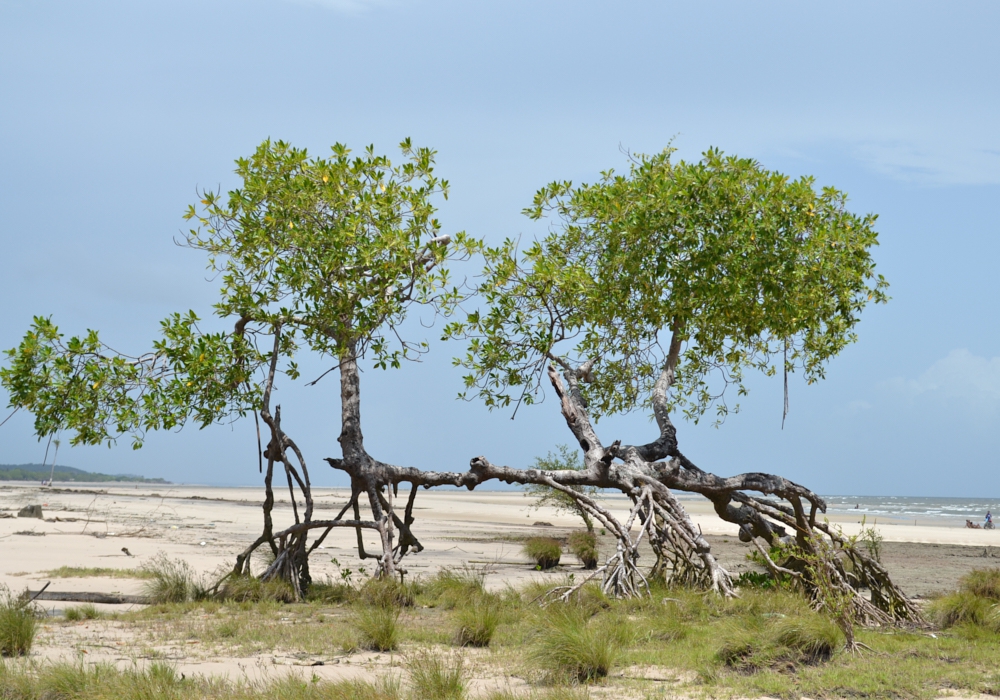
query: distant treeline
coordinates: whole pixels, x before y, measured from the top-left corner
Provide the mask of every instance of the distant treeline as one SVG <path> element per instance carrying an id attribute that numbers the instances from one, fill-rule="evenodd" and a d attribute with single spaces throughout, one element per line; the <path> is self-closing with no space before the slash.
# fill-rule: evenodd
<path id="1" fill-rule="evenodd" d="M 72 467 L 56 465 L 52 481 L 101 482 L 171 483 L 161 478 L 150 479 L 134 475 L 110 475 L 90 472 Z M 0 481 L 44 481 L 48 480 L 52 471 L 51 465 L 33 464 L 23 464 L 19 465 L 0 465 Z"/>

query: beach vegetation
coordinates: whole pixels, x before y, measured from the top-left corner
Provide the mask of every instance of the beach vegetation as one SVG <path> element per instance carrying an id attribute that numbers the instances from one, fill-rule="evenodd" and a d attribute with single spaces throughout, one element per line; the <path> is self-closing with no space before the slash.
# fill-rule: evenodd
<path id="1" fill-rule="evenodd" d="M 64 611 L 64 616 L 67 621 L 74 621 L 93 620 L 101 617 L 101 614 L 94 604 L 86 604 L 78 606 L 70 607 Z"/>
<path id="2" fill-rule="evenodd" d="M 356 634 L 354 642 L 357 648 L 381 652 L 392 651 L 398 647 L 400 636 L 400 624 L 401 608 L 394 605 L 376 605 L 356 604 L 353 609 L 348 621 Z"/>
<path id="3" fill-rule="evenodd" d="M 22 597 L 14 595 L 5 585 L 0 584 L 0 656 L 22 656 L 28 654 L 33 646 L 38 627 L 38 620 L 35 607 Z"/>
<path id="4" fill-rule="evenodd" d="M 425 604 L 450 610 L 476 599 L 485 593 L 484 582 L 486 571 L 467 566 L 460 569 L 449 568 L 440 570 L 432 577 L 420 584 L 421 593 L 420 600 Z"/>
<path id="5" fill-rule="evenodd" d="M 358 591 L 358 597 L 359 603 L 369 606 L 386 608 L 395 607 L 413 607 L 420 584 L 413 582 L 402 582 L 396 578 L 371 577 L 362 584 Z"/>
<path id="6" fill-rule="evenodd" d="M 277 578 L 265 581 L 251 575 L 233 575 L 224 579 L 220 585 L 216 594 L 218 599 L 239 602 L 258 602 L 267 600 L 276 602 L 289 603 L 295 601 L 295 592 L 287 581 Z"/>
<path id="7" fill-rule="evenodd" d="M 470 597 L 455 613 L 455 620 L 457 624 L 456 643 L 460 646 L 483 647 L 489 646 L 499 626 L 508 615 L 509 609 L 509 600 L 492 593 L 481 592 Z"/>
<path id="8" fill-rule="evenodd" d="M 561 557 L 562 551 L 560 542 L 556 539 L 549 537 L 533 537 L 524 542 L 523 551 L 526 556 L 535 563 L 537 570 L 547 570 L 558 566 Z"/>
<path id="9" fill-rule="evenodd" d="M 553 605 L 538 615 L 539 630 L 534 640 L 535 657 L 544 669 L 565 675 L 578 681 L 585 682 L 605 677 L 623 654 L 627 637 L 627 626 L 619 618 L 599 619 L 590 617 L 574 606 Z"/>
<path id="10" fill-rule="evenodd" d="M 597 568 L 599 555 L 597 547 L 597 538 L 591 530 L 584 532 L 574 532 L 569 535 L 568 540 L 568 548 L 579 560 L 585 569 L 591 570 Z"/>
<path id="11" fill-rule="evenodd" d="M 990 600 L 1000 602 L 1000 568 L 995 568 L 974 569 L 959 580 L 959 589 L 974 595 Z"/>
<path id="12" fill-rule="evenodd" d="M 451 659 L 445 659 L 440 656 L 427 653 L 418 653 L 411 658 L 407 667 L 409 674 L 410 695 L 412 699 L 463 700 L 466 696 L 466 687 L 463 669 L 463 659 L 459 656 L 455 656 Z"/>
<path id="13" fill-rule="evenodd" d="M 86 578 L 95 577 L 122 579 L 147 579 L 154 578 L 154 574 L 149 569 L 139 568 L 130 569 L 99 567 L 77 567 L 64 566 L 43 572 L 40 575 L 52 578 Z"/>
<path id="14" fill-rule="evenodd" d="M 1000 634 L 1000 568 L 973 569 L 960 578 L 957 590 L 943 595 L 931 601 L 928 610 L 934 620 L 943 627 L 966 625 L 983 627 Z"/>
<path id="15" fill-rule="evenodd" d="M 143 587 L 144 593 L 153 604 L 164 603 L 182 603 L 202 596 L 203 591 L 197 579 L 194 571 L 186 561 L 179 559 L 173 559 L 164 553 L 160 552 L 143 565 L 142 569 L 147 580 Z"/>

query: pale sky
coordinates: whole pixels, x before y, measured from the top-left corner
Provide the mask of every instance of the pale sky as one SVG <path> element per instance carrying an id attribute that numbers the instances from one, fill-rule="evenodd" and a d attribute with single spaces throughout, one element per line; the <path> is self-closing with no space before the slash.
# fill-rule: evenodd
<path id="1" fill-rule="evenodd" d="M 537 188 L 554 179 L 593 181 L 602 169 L 627 167 L 620 149 L 654 153 L 672 142 L 688 160 L 711 146 L 848 191 L 854 210 L 879 214 L 878 270 L 890 281 L 891 303 L 865 312 L 857 342 L 831 363 L 826 381 L 809 387 L 796 377 L 791 384 L 791 413 L 781 431 L 781 380 L 755 380 L 741 411 L 720 428 L 679 424 L 681 447 L 699 466 L 723 475 L 752 470 L 779 473 L 826 494 L 1000 496 L 1000 287 L 997 203 L 1000 192 L 1000 41 L 1000 5 L 995 3 L 847 2 L 442 2 L 417 0 L 53 2 L 0 0 L 0 227 L 3 255 L 0 349 L 16 346 L 34 315 L 50 315 L 67 335 L 99 328 L 105 341 L 126 353 L 147 350 L 166 314 L 191 309 L 209 317 L 219 284 L 207 278 L 202 255 L 173 245 L 197 187 L 234 187 L 233 162 L 271 136 L 323 155 L 335 141 L 394 155 L 402 137 L 438 150 L 438 172 L 452 182 L 452 196 L 439 210 L 446 231 L 464 230 L 493 242 L 540 231 L 519 213 Z M 433 348 L 425 363 L 386 373 L 368 368 L 362 376 L 365 443 L 376 458 L 431 469 L 464 470 L 474 455 L 518 467 L 571 438 L 553 400 L 519 411 L 517 418 L 456 400 L 462 374 L 450 365 L 461 344 L 437 342 L 437 329 L 423 332 Z M 143 450 L 63 447 L 58 463 L 96 471 L 133 473 L 195 483 L 252 484 L 258 481 L 253 421 L 151 437 Z M 317 484 L 342 484 L 320 458 L 338 455 L 339 407 L 337 380 L 333 375 L 314 387 L 281 386 L 284 427 L 303 446 Z M 32 436 L 31 416 L 21 413 L 0 428 L 0 463 L 41 462 L 46 447 Z M 642 442 L 653 434 L 646 416 L 639 413 L 600 422 L 603 441 Z M 304 361 L 308 373 L 319 374 L 327 365 Z"/>

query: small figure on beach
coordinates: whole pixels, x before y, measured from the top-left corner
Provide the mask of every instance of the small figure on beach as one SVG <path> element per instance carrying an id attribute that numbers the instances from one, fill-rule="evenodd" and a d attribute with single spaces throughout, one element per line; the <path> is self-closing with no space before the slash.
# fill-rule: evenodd
<path id="1" fill-rule="evenodd" d="M 985 518 L 984 529 L 994 529 L 994 524 L 993 524 L 991 511 L 988 508 Z"/>
<path id="2" fill-rule="evenodd" d="M 968 519 L 966 521 L 966 528 L 971 529 L 983 529 L 981 528 L 983 527 L 978 524 Z"/>

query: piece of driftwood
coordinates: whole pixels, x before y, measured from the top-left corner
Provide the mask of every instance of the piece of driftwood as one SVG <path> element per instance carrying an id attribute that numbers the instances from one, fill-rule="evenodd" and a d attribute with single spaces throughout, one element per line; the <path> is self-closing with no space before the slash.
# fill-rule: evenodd
<path id="1" fill-rule="evenodd" d="M 139 604 L 146 605 L 150 604 L 150 599 L 146 596 L 121 594 L 117 593 L 83 592 L 53 592 L 49 591 L 33 592 L 29 590 L 25 595 L 32 600 L 111 604 Z"/>

